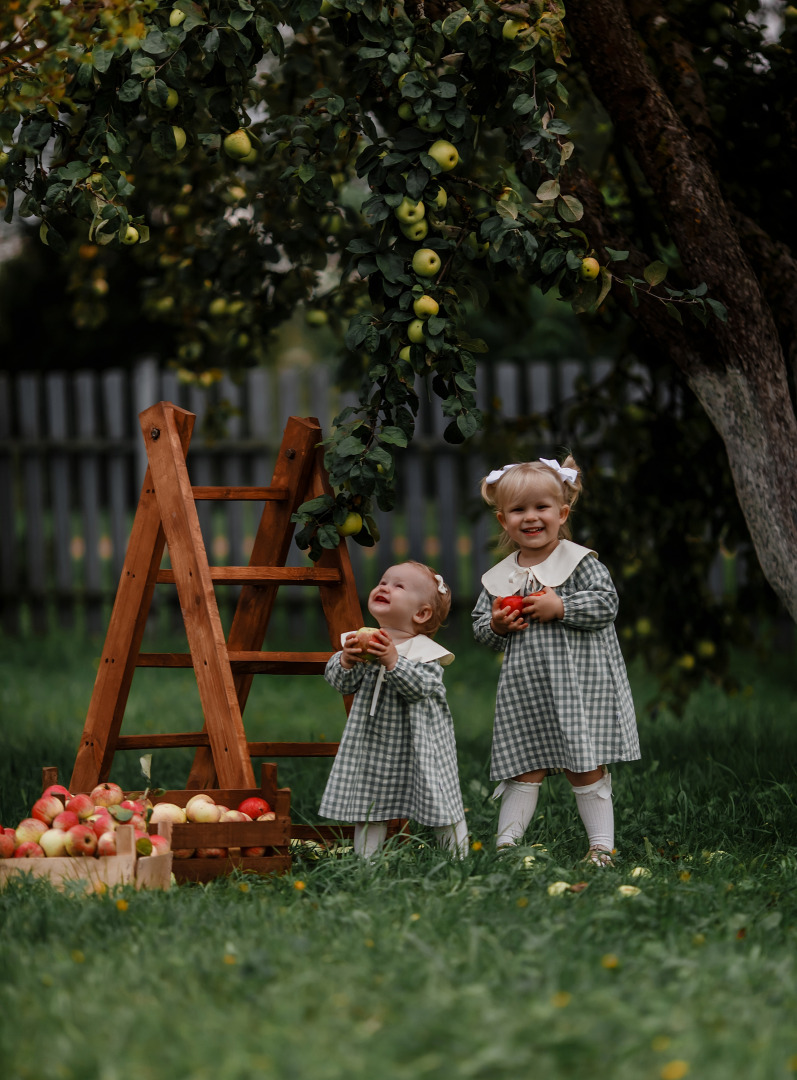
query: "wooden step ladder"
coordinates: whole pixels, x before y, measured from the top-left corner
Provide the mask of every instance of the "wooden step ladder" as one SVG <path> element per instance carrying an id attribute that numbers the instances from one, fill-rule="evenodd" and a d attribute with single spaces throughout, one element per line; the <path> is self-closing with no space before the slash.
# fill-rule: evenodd
<path id="1" fill-rule="evenodd" d="M 335 756 L 339 743 L 313 742 L 247 742 L 242 718 L 254 674 L 319 674 L 339 646 L 341 633 L 363 624 L 362 612 L 345 540 L 310 567 L 286 567 L 294 530 L 291 516 L 301 503 L 331 490 L 322 459 L 321 430 L 317 419 L 291 417 L 287 423 L 270 487 L 192 487 L 185 460 L 196 416 L 168 402 L 159 402 L 138 416 L 147 450 L 148 466 L 70 785 L 71 791 L 88 791 L 109 776 L 115 751 L 196 747 L 186 788 L 255 789 L 252 757 Z M 194 668 L 204 717 L 202 732 L 121 736 L 120 730 L 136 667 Z M 279 585 L 318 587 L 332 649 L 328 652 L 261 652 Z M 265 502 L 247 567 L 209 567 L 195 503 L 199 500 L 244 500 Z M 154 590 L 159 583 L 176 586 L 190 652 L 184 654 L 140 652 Z M 226 642 L 213 585 L 228 583 L 242 586 Z M 297 826 L 296 836 L 326 835 L 326 826 Z M 165 546 L 169 553 L 171 569 L 160 569 Z"/>

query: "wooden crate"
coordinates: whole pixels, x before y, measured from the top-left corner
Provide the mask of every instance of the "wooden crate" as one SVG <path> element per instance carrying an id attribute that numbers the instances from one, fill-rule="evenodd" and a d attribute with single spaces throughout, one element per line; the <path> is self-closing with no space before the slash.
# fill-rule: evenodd
<path id="1" fill-rule="evenodd" d="M 9 859 L 0 861 L 0 890 L 11 881 L 29 873 L 37 877 L 47 878 L 56 887 L 62 889 L 70 882 L 85 883 L 85 893 L 91 894 L 122 885 L 133 885 L 136 889 L 151 888 L 166 889 L 170 888 L 173 858 L 171 852 L 159 855 L 136 856 L 134 830 L 131 825 L 120 825 L 117 831 L 117 855 L 98 857 L 49 857 Z M 156 831 L 168 837 L 171 827 L 170 823 L 163 823 L 163 827 L 156 827 Z"/>
<path id="2" fill-rule="evenodd" d="M 291 833 L 290 804 L 290 789 L 276 787 L 276 764 L 261 765 L 261 787 L 257 789 L 208 789 L 207 793 L 217 803 L 235 809 L 246 797 L 259 796 L 268 802 L 276 814 L 274 821 L 211 823 L 172 823 L 172 852 L 214 847 L 227 848 L 227 858 L 174 857 L 172 869 L 177 882 L 193 881 L 204 882 L 238 869 L 260 874 L 283 873 L 289 870 L 292 862 L 289 848 Z M 199 793 L 198 789 L 166 791 L 151 798 L 153 803 L 168 802 L 184 807 L 191 797 Z M 243 856 L 240 849 L 249 847 L 266 847 L 264 856 Z"/>

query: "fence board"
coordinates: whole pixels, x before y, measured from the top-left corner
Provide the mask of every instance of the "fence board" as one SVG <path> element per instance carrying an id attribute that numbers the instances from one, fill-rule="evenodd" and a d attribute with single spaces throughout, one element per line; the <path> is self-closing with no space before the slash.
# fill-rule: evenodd
<path id="1" fill-rule="evenodd" d="M 328 367 L 247 371 L 243 386 L 226 378 L 210 392 L 213 399 L 225 398 L 234 410 L 226 435 L 215 443 L 206 441 L 201 430 L 209 399 L 204 390 L 179 383 L 173 370 L 160 371 L 152 359 L 144 359 L 131 371 L 47 375 L 45 382 L 31 373 L 0 374 L 0 590 L 3 630 L 11 633 L 28 624 L 43 632 L 54 615 L 58 625 L 71 625 L 77 608 L 88 602 L 89 626 L 102 631 L 116 590 L 146 464 L 137 415 L 159 400 L 171 400 L 198 415 L 187 464 L 193 485 L 268 486 L 286 420 L 291 414 L 318 416 L 326 432 L 341 409 L 356 401 L 356 394 L 334 388 Z M 488 469 L 503 462 L 485 462 L 475 451 L 447 444 L 442 435 L 449 422 L 427 398 L 428 388 L 420 381 L 416 440 L 399 455 L 397 504 L 394 513 L 374 512 L 382 537 L 374 550 L 349 543 L 362 602 L 386 567 L 409 556 L 431 564 L 443 574 L 458 607 L 469 611 L 480 589 L 480 576 L 493 557 L 489 544 L 496 529 L 479 496 L 479 482 Z M 477 380 L 477 406 L 485 411 L 495 397 L 501 400 L 501 419 L 549 411 L 572 393 L 578 376 L 601 379 L 611 370 L 609 362 L 599 359 L 590 363 L 508 362 L 482 367 Z M 197 505 L 211 563 L 245 565 L 263 503 L 227 503 L 220 509 L 208 501 Z M 300 588 L 281 588 L 278 609 L 285 614 L 274 633 L 303 635 L 318 622 L 312 597 Z M 168 605 L 180 627 L 173 590 L 164 587 L 155 592 L 153 613 Z M 304 565 L 306 557 L 293 544 L 288 565 Z M 234 591 L 220 589 L 220 600 L 226 606 Z M 217 536 L 227 548 L 213 545 Z M 716 573 L 712 584 L 723 587 Z"/>

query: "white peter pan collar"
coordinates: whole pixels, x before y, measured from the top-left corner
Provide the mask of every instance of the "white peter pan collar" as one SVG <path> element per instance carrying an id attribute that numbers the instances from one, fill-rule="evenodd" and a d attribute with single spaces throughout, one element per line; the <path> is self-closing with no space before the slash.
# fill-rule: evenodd
<path id="1" fill-rule="evenodd" d="M 567 580 L 578 565 L 587 555 L 598 556 L 595 551 L 568 540 L 561 540 L 546 560 L 534 566 L 528 567 L 519 566 L 517 561 L 518 553 L 515 552 L 487 571 L 481 578 L 482 585 L 493 596 L 509 595 L 523 590 L 528 580 L 533 577 L 541 586 L 557 587 Z"/>
<path id="2" fill-rule="evenodd" d="M 414 662 L 427 663 L 438 662 L 444 667 L 452 663 L 455 658 L 454 654 L 425 635 L 417 635 L 402 641 L 396 645 L 398 654 Z M 376 707 L 386 671 L 384 666 L 380 665 L 372 697 L 370 712 L 371 716 L 375 715 Z M 341 635 L 341 644 L 343 645 L 347 636 L 354 631 L 347 631 Z"/>
<path id="3" fill-rule="evenodd" d="M 414 662 L 427 663 L 436 661 L 445 667 L 452 663 L 455 658 L 454 654 L 425 635 L 415 635 L 396 644 L 397 653 Z M 346 636 L 355 631 L 348 631 L 341 634 L 341 646 L 345 643 Z"/>

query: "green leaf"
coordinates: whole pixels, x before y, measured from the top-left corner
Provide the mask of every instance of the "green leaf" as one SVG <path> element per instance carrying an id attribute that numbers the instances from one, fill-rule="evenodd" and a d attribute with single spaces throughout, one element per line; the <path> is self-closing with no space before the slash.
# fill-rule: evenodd
<path id="1" fill-rule="evenodd" d="M 582 203 L 576 197 L 569 195 L 565 195 L 560 197 L 557 204 L 559 213 L 562 220 L 572 222 L 580 220 L 583 216 L 584 211 Z"/>
<path id="2" fill-rule="evenodd" d="M 668 272 L 668 268 L 666 264 L 660 260 L 656 260 L 650 264 L 644 269 L 643 273 L 645 280 L 650 286 L 654 286 L 662 282 L 665 278 Z"/>
<path id="3" fill-rule="evenodd" d="M 681 325 L 683 325 L 683 320 L 680 312 L 674 303 L 669 302 L 664 305 L 668 315 Z"/>
<path id="4" fill-rule="evenodd" d="M 378 435 L 381 442 L 402 447 L 406 447 L 408 443 L 407 435 L 399 428 L 395 426 L 387 426 L 382 428 Z"/>
<path id="5" fill-rule="evenodd" d="M 606 246 L 605 249 L 611 261 L 619 262 L 627 260 L 629 257 L 629 251 L 625 250 L 619 250 Z"/>
<path id="6" fill-rule="evenodd" d="M 550 180 L 543 183 L 538 189 L 536 193 L 536 198 L 540 201 L 551 201 L 556 199 L 560 193 L 560 186 L 557 180 Z"/>
<path id="7" fill-rule="evenodd" d="M 717 318 L 723 323 L 727 322 L 727 310 L 723 304 L 711 298 L 706 298 L 705 304 L 706 303 Z"/>
<path id="8" fill-rule="evenodd" d="M 393 282 L 399 281 L 404 275 L 406 268 L 406 264 L 405 259 L 393 252 L 383 252 L 376 255 L 376 262 L 379 269 L 388 281 Z"/>

